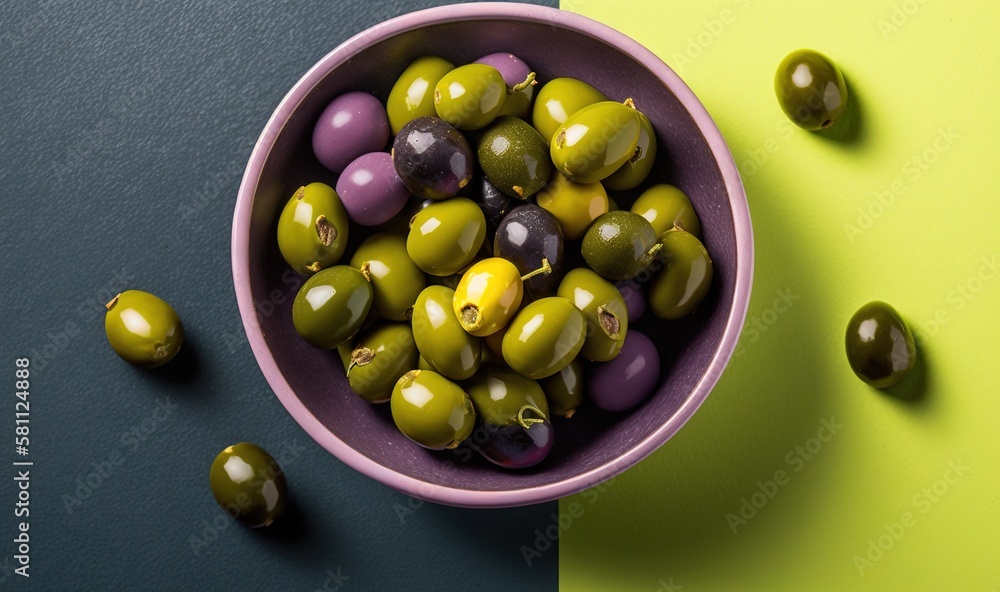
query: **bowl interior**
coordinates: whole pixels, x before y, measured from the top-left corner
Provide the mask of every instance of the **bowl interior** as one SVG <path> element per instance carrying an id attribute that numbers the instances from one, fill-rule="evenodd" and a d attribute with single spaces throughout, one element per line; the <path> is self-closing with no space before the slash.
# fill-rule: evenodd
<path id="1" fill-rule="evenodd" d="M 699 386 L 711 365 L 727 360 L 732 350 L 719 352 L 737 294 L 737 234 L 731 199 L 722 170 L 696 121 L 670 87 L 625 50 L 549 18 L 530 18 L 522 16 L 430 21 L 416 29 L 387 32 L 377 28 L 324 59 L 304 80 L 314 82 L 289 94 L 302 99 L 296 105 L 286 102 L 269 124 L 254 155 L 261 174 L 245 178 L 238 209 L 249 209 L 246 244 L 246 252 L 234 252 L 234 261 L 246 256 L 246 277 L 236 274 L 237 291 L 248 289 L 254 307 L 247 328 L 251 341 L 260 340 L 274 361 L 274 368 L 261 364 L 273 388 L 286 405 L 295 398 L 327 431 L 320 444 L 338 441 L 336 453 L 345 461 L 377 478 L 385 472 L 366 469 L 378 466 L 432 485 L 422 489 L 404 486 L 408 493 L 438 501 L 468 505 L 508 505 L 557 497 L 550 488 L 542 497 L 471 498 L 437 495 L 443 489 L 476 492 L 526 492 L 578 477 L 573 490 L 581 490 L 634 464 L 652 448 L 637 456 L 633 450 L 653 437 L 665 440 L 680 427 L 714 383 Z M 337 353 L 312 348 L 295 334 L 290 318 L 291 301 L 302 280 L 285 265 L 276 247 L 276 219 L 284 203 L 299 186 L 318 180 L 334 186 L 337 177 L 322 167 L 311 152 L 311 130 L 322 109 L 341 92 L 368 91 L 384 101 L 398 74 L 415 58 L 432 53 L 458 64 L 468 63 L 487 53 L 513 51 L 535 69 L 540 84 L 555 77 L 574 77 L 588 82 L 616 101 L 631 97 L 652 122 L 659 140 L 658 162 L 644 188 L 657 181 L 676 184 L 690 196 L 702 221 L 704 241 L 713 258 L 716 276 L 708 299 L 693 316 L 674 322 L 659 321 L 650 314 L 631 327 L 652 337 L 662 357 L 662 383 L 656 394 L 634 411 L 619 414 L 603 413 L 587 403 L 571 420 L 555 419 L 556 444 L 548 460 L 533 470 L 513 472 L 494 467 L 465 449 L 432 453 L 409 442 L 394 426 L 387 405 L 369 405 L 350 391 Z M 639 191 L 611 195 L 626 209 Z M 352 249 L 363 235 L 352 226 Z M 745 296 L 736 320 L 741 327 L 745 308 Z M 705 391 L 684 409 L 699 387 Z M 736 200 L 746 204 L 741 189 Z M 259 361 L 264 352 L 255 346 Z M 309 433 L 317 438 L 315 423 Z"/>

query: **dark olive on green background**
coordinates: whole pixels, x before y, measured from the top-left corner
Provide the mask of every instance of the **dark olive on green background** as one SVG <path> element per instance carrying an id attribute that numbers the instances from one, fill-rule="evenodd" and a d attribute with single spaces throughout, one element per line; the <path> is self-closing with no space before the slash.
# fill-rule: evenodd
<path id="1" fill-rule="evenodd" d="M 408 255 L 406 248 L 406 237 L 393 234 L 377 233 L 368 237 L 356 250 L 350 261 L 351 266 L 359 269 L 371 282 L 373 290 L 373 299 L 372 308 L 376 313 L 387 320 L 400 321 L 409 320 L 413 305 L 417 297 L 426 285 L 426 277 Z"/>
<path id="2" fill-rule="evenodd" d="M 508 368 L 490 368 L 479 371 L 467 385 L 467 391 L 476 410 L 477 416 L 484 422 L 498 426 L 513 424 L 524 417 L 528 407 L 533 412 L 529 417 L 549 418 L 549 408 L 544 391 L 536 381 L 525 377 Z"/>
<path id="3" fill-rule="evenodd" d="M 339 197 L 333 188 L 323 183 L 316 182 L 299 188 L 288 201 L 279 216 L 277 234 L 279 250 L 287 263 L 297 272 L 303 275 L 309 275 L 339 262 L 345 251 L 348 239 L 348 217 Z"/>
<path id="4" fill-rule="evenodd" d="M 210 471 L 210 487 L 217 502 L 231 517 L 252 527 L 268 526 L 281 515 L 288 503 L 288 491 L 285 476 L 280 466 L 263 448 L 251 443 L 243 442 L 225 448 L 213 461 Z"/>
<path id="5" fill-rule="evenodd" d="M 471 63 L 457 68 L 449 72 L 438 81 L 434 93 L 434 103 L 437 116 L 460 130 L 474 130 L 482 128 L 489 124 L 499 115 L 507 96 L 507 88 L 500 72 L 490 65 Z"/>
<path id="6" fill-rule="evenodd" d="M 538 379 L 553 375 L 571 362 L 582 349 L 586 336 L 586 320 L 571 300 L 559 297 L 548 297 L 531 303 L 518 312 L 505 333 L 502 344 L 503 357 L 512 369 L 529 378 Z"/>
<path id="7" fill-rule="evenodd" d="M 480 366 L 482 351 L 482 340 L 468 333 L 461 325 L 453 310 L 455 292 L 448 287 L 431 285 L 423 290 L 415 303 L 411 322 L 415 342 L 420 354 L 436 371 L 453 380 L 464 380 L 470 378 Z"/>
<path id="8" fill-rule="evenodd" d="M 673 229 L 660 236 L 659 241 L 662 246 L 659 256 L 666 266 L 652 278 L 648 293 L 648 305 L 657 316 L 666 319 L 677 319 L 693 312 L 704 298 L 710 288 L 713 276 L 713 266 L 711 258 L 703 245 L 695 236 L 681 229 Z"/>
<path id="9" fill-rule="evenodd" d="M 149 369 L 158 367 L 169 361 L 179 352 L 184 340 L 184 330 L 182 322 L 173 308 L 167 303 L 153 294 L 137 290 L 129 290 L 119 294 L 106 305 L 105 330 L 110 345 L 121 358 L 136 366 Z"/>
<path id="10" fill-rule="evenodd" d="M 347 372 L 349 383 L 355 393 L 367 401 L 375 403 L 388 401 L 397 380 L 405 373 L 417 367 L 418 355 L 410 324 L 389 322 L 379 325 L 366 331 L 355 339 Z"/>
<path id="11" fill-rule="evenodd" d="M 628 313 L 624 300 L 616 287 L 591 270 L 584 268 L 576 268 L 568 273 L 559 285 L 556 295 L 572 301 L 583 313 L 588 324 L 586 340 L 580 353 L 582 357 L 592 361 L 601 362 L 609 361 L 617 356 L 624 342 L 628 327 Z"/>
<path id="12" fill-rule="evenodd" d="M 456 447 L 470 435 L 474 427 L 476 416 L 473 405 L 466 392 L 459 386 L 434 371 L 424 370 L 412 370 L 403 375 L 395 385 L 391 397 L 390 406 L 394 422 L 403 434 L 412 441 L 428 449 L 437 450 Z"/>
<path id="13" fill-rule="evenodd" d="M 551 80 L 542 86 L 537 93 L 532 114 L 532 124 L 548 144 L 560 126 L 571 116 L 584 107 L 600 102 L 608 100 L 602 93 L 583 81 L 565 77 Z"/>
<path id="14" fill-rule="evenodd" d="M 791 53 L 782 60 L 775 74 L 774 87 L 780 106 L 792 122 L 807 130 L 817 130 L 829 127 L 844 113 L 848 99 L 848 93 L 845 80 L 840 70 L 828 57 L 817 51 L 808 49 L 801 49 Z"/>
<path id="15" fill-rule="evenodd" d="M 618 210 L 604 214 L 595 220 L 586 232 L 581 245 L 581 252 L 588 266 L 604 278 L 615 281 L 632 278 L 645 270 L 654 259 L 659 247 L 657 241 L 657 237 L 648 221 L 634 212 Z"/>
<path id="16" fill-rule="evenodd" d="M 437 56 L 424 56 L 416 59 L 403 71 L 391 90 L 386 103 L 388 118 L 393 136 L 397 134 L 402 127 L 414 119 L 425 116 L 437 116 L 434 104 L 434 93 L 436 85 L 444 75 L 454 69 L 454 64 Z"/>
<path id="17" fill-rule="evenodd" d="M 552 138 L 550 146 L 550 155 L 555 168 L 570 180 L 579 183 L 593 183 L 607 178 L 635 155 L 640 135 L 640 116 L 630 99 L 623 104 L 612 101 L 606 101 L 587 106 L 568 118 Z"/>
<path id="18" fill-rule="evenodd" d="M 499 118 L 480 134 L 477 145 L 477 151 L 479 163 L 485 175 L 490 182 L 508 196 L 525 199 L 538 192 L 548 182 L 552 169 L 549 154 L 549 146 L 532 126 L 520 119 L 510 116 L 504 116 Z"/>
<path id="19" fill-rule="evenodd" d="M 657 184 L 645 190 L 636 200 L 630 210 L 648 219 L 657 237 L 677 226 L 700 239 L 701 235 L 701 225 L 695 209 L 686 194 L 677 187 L 667 184 Z"/>
<path id="20" fill-rule="evenodd" d="M 481 209 L 473 202 L 465 198 L 456 197 L 432 204 L 419 211 L 413 218 L 407 238 L 406 245 L 407 253 L 416 265 L 424 272 L 436 276 L 448 276 L 456 273 L 471 263 L 483 244 L 486 232 L 486 221 Z"/>
<path id="21" fill-rule="evenodd" d="M 883 389 L 888 388 L 900 382 L 911 372 L 916 363 L 917 353 L 913 335 L 909 327 L 893 307 L 883 301 L 873 301 L 862 306 L 852 317 L 848 324 L 845 341 L 848 360 L 852 369 L 861 380 L 876 388 Z"/>
<path id="22" fill-rule="evenodd" d="M 539 381 L 540 385 L 545 393 L 551 414 L 567 418 L 571 418 L 584 400 L 585 391 L 584 362 L 579 356 L 560 371 Z"/>
<path id="23" fill-rule="evenodd" d="M 617 170 L 603 181 L 603 185 L 608 189 L 615 191 L 625 191 L 637 187 L 644 182 L 652 170 L 656 160 L 657 152 L 657 142 L 655 132 L 651 123 L 647 116 L 638 112 L 640 123 L 640 132 L 635 153 Z"/>
<path id="24" fill-rule="evenodd" d="M 292 305 L 292 318 L 295 329 L 305 340 L 316 347 L 332 349 L 351 338 L 360 328 L 368 314 L 373 298 L 372 285 L 358 269 L 343 264 L 319 271 L 307 280 L 296 295 Z"/>

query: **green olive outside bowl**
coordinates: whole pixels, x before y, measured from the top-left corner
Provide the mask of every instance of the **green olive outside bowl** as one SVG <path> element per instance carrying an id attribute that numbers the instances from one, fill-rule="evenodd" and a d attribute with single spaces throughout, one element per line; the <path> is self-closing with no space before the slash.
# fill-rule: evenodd
<path id="1" fill-rule="evenodd" d="M 106 305 L 105 328 L 107 338 L 114 351 L 123 359 L 136 366 L 149 369 L 159 367 L 174 358 L 180 350 L 184 340 L 184 328 L 179 316 L 169 304 L 152 294 L 137 290 L 128 290 L 117 295 Z"/>
<path id="2" fill-rule="evenodd" d="M 287 505 L 289 496 L 285 476 L 279 464 L 262 448 L 252 443 L 242 442 L 226 448 L 215 457 L 210 470 L 210 487 L 217 502 L 231 517 L 252 527 L 268 526 L 283 513 Z"/>

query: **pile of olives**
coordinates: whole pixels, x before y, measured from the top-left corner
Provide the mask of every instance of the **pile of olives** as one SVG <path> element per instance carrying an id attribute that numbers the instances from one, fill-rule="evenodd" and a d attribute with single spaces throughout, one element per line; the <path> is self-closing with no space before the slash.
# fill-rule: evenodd
<path id="1" fill-rule="evenodd" d="M 395 424 L 411 441 L 431 450 L 452 449 L 465 441 L 491 462 L 506 468 L 526 468 L 541 462 L 553 447 L 552 415 L 570 419 L 587 396 L 599 410 L 622 411 L 635 407 L 653 392 L 660 379 L 659 355 L 651 339 L 630 328 L 648 309 L 661 318 L 676 319 L 692 313 L 704 299 L 713 278 L 712 260 L 701 241 L 701 226 L 691 201 L 678 187 L 662 184 L 646 187 L 629 211 L 614 208 L 607 192 L 641 189 L 654 166 L 658 139 L 650 121 L 631 99 L 615 102 L 584 81 L 568 78 L 539 81 L 530 67 L 511 53 L 496 53 L 459 67 L 439 56 L 422 56 L 404 68 L 383 105 L 374 95 L 354 91 L 336 97 L 319 116 L 312 138 L 313 153 L 322 165 L 338 176 L 334 186 L 313 179 L 294 191 L 278 218 L 276 243 L 293 270 L 308 277 L 291 304 L 294 329 L 312 346 L 338 351 L 351 389 L 369 403 L 389 402 Z M 353 252 L 348 253 L 349 236 L 366 235 Z"/>

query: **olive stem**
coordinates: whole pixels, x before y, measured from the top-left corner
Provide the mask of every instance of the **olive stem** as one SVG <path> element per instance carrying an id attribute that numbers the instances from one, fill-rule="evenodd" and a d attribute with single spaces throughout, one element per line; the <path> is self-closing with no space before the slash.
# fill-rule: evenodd
<path id="1" fill-rule="evenodd" d="M 517 415 L 517 422 L 523 429 L 529 429 L 531 425 L 545 422 L 545 415 L 536 407 L 530 405 L 526 405 L 521 407 Z M 524 413 L 529 410 L 539 414 L 540 418 L 534 418 L 524 417 Z"/>
<path id="2" fill-rule="evenodd" d="M 536 72 L 530 72 L 524 81 L 508 89 L 508 94 L 514 94 L 520 92 L 533 85 L 537 84 L 536 79 Z"/>
<path id="3" fill-rule="evenodd" d="M 376 354 L 371 349 L 362 346 L 355 349 L 352 353 L 351 362 L 346 371 L 348 379 L 351 371 L 356 367 L 362 367 L 368 365 L 373 361 Z"/>
<path id="4" fill-rule="evenodd" d="M 623 102 L 625 106 L 634 110 L 637 110 L 634 100 L 630 97 Z"/>
<path id="5" fill-rule="evenodd" d="M 542 262 L 542 267 L 538 269 L 532 271 L 520 277 L 522 282 L 526 281 L 538 275 L 546 275 L 551 274 L 552 268 L 547 258 L 543 257 Z"/>
<path id="6" fill-rule="evenodd" d="M 108 311 L 112 310 L 117 303 L 121 295 L 121 293 L 117 293 L 112 300 L 108 302 L 105 306 Z"/>
<path id="7" fill-rule="evenodd" d="M 661 242 L 656 242 L 646 253 L 647 258 L 653 258 L 662 250 L 663 246 Z"/>

